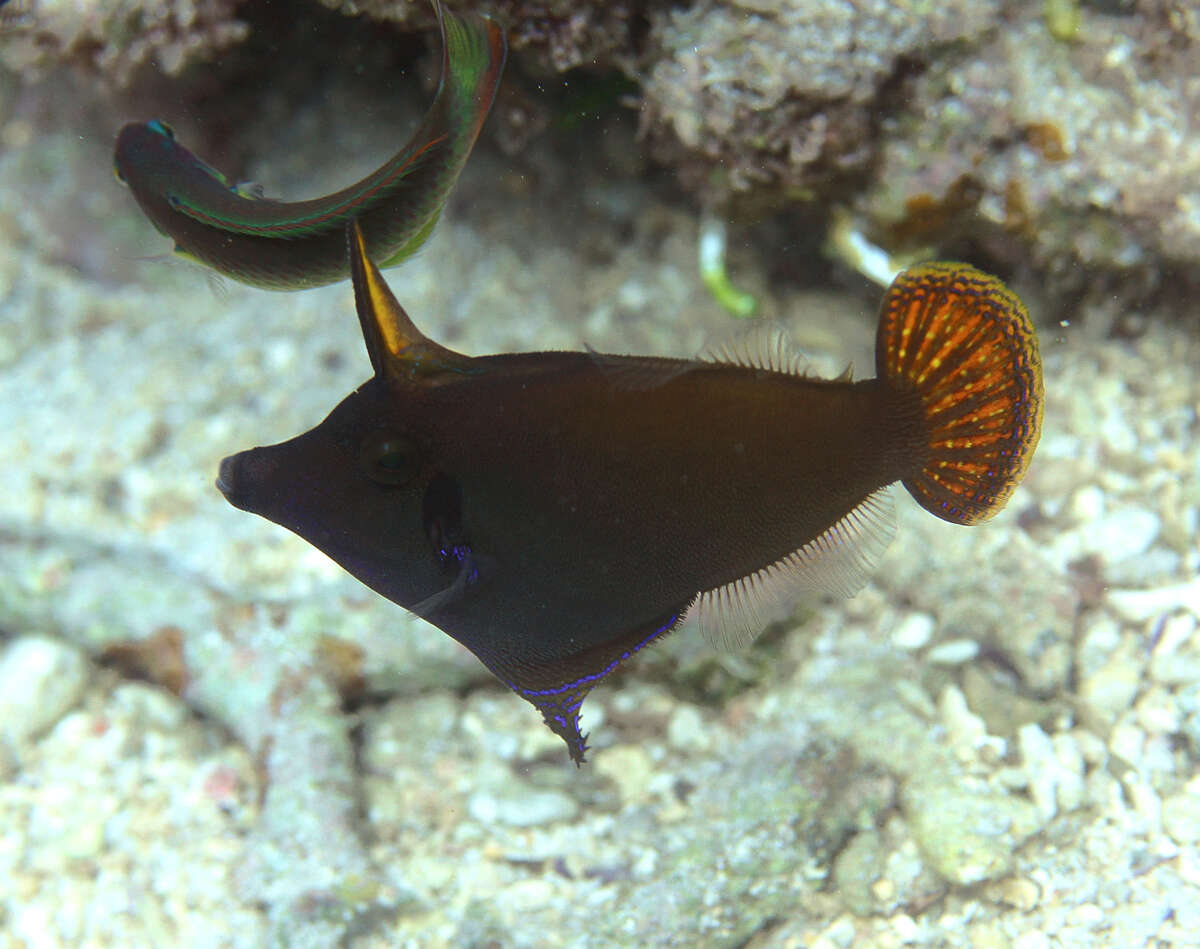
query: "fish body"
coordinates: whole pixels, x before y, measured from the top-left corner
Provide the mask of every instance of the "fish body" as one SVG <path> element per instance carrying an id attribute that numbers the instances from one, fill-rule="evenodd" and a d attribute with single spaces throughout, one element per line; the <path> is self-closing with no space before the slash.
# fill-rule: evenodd
<path id="1" fill-rule="evenodd" d="M 361 232 L 352 228 L 351 256 L 357 308 L 375 374 L 314 429 L 283 444 L 246 451 L 223 461 L 217 485 L 235 506 L 260 514 L 306 538 L 374 590 L 424 617 L 470 649 L 496 676 L 537 707 L 578 763 L 586 751 L 577 716 L 584 697 L 615 666 L 694 614 L 714 641 L 740 643 L 754 637 L 774 603 L 797 591 L 854 592 L 887 541 L 890 528 L 880 489 L 899 479 L 927 509 L 958 524 L 980 521 L 1002 506 L 1027 466 L 1041 426 L 1041 377 L 1035 337 L 1023 306 L 1000 282 L 964 265 L 929 265 L 900 276 L 885 300 L 879 331 L 879 378 L 859 381 L 814 379 L 795 372 L 785 359 L 714 361 L 556 352 L 467 357 L 424 338 L 404 313 L 369 258 Z"/>
<path id="2" fill-rule="evenodd" d="M 347 277 L 345 234 L 348 220 L 359 219 L 373 257 L 386 267 L 402 262 L 426 241 L 470 152 L 493 101 L 506 58 L 505 33 L 495 21 L 482 16 L 457 16 L 435 3 L 442 34 L 442 75 L 434 103 L 407 144 L 385 164 L 357 183 L 328 196 L 297 202 L 267 200 L 240 188 L 176 141 L 173 131 L 162 121 L 127 124 L 118 135 L 114 159 L 116 176 L 129 187 L 142 210 L 159 231 L 174 240 L 176 251 L 238 281 L 268 289 L 292 290 L 325 285 Z"/>

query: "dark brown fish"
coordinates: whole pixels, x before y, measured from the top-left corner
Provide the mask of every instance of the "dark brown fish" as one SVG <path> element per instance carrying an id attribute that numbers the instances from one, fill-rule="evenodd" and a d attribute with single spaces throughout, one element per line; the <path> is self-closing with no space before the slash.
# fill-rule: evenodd
<path id="1" fill-rule="evenodd" d="M 882 488 L 900 479 L 924 508 L 955 524 L 981 522 L 1003 506 L 1028 465 L 1040 432 L 1043 380 L 1034 330 L 1022 304 L 1000 281 L 963 264 L 921 265 L 899 276 L 884 298 L 877 339 L 877 379 L 821 381 L 793 370 L 784 356 L 697 361 L 556 351 L 471 357 L 440 347 L 417 330 L 384 282 L 354 224 L 349 249 L 357 309 L 374 373 L 315 429 L 279 445 L 250 450 L 223 460 L 217 485 L 231 503 L 285 526 L 322 550 L 371 588 L 427 619 L 471 650 L 495 675 L 539 710 L 578 764 L 587 750 L 577 722 L 584 697 L 613 668 L 693 615 L 717 642 L 749 641 L 773 603 L 802 591 L 853 593 L 891 534 Z"/>

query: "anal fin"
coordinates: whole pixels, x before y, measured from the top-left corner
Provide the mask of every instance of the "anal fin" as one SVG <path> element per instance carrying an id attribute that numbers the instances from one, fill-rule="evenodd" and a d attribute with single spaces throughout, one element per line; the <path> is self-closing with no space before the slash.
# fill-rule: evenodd
<path id="1" fill-rule="evenodd" d="M 696 618 L 705 639 L 717 648 L 728 650 L 742 648 L 754 640 L 770 622 L 781 618 L 796 600 L 823 594 L 850 597 L 863 587 L 894 534 L 895 523 L 891 492 L 885 487 L 874 492 L 812 541 L 750 574 L 716 588 L 701 592 L 687 613 L 688 618 Z"/>

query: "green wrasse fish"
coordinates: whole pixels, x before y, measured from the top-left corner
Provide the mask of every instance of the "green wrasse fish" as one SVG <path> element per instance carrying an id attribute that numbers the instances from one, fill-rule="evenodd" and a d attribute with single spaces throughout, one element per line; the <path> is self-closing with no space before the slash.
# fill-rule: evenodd
<path id="1" fill-rule="evenodd" d="M 410 141 L 389 161 L 357 183 L 328 196 L 292 203 L 263 199 L 232 185 L 226 177 L 179 144 L 169 126 L 157 120 L 126 125 L 117 136 L 114 165 L 117 177 L 129 187 L 142 210 L 160 232 L 174 240 L 176 251 L 238 281 L 268 289 L 293 290 L 328 284 L 346 277 L 345 225 L 352 217 L 360 221 L 374 258 L 391 267 L 414 253 L 428 238 L 477 137 L 497 90 L 506 57 L 504 30 L 490 18 L 450 14 L 435 3 L 442 34 L 442 76 L 434 102 Z"/>
<path id="2" fill-rule="evenodd" d="M 471 650 L 500 680 L 536 707 L 579 764 L 587 751 L 578 716 L 586 694 L 616 666 L 693 616 L 709 638 L 722 645 L 749 642 L 776 605 L 796 593 L 852 593 L 860 587 L 892 531 L 884 487 L 900 480 L 922 507 L 953 524 L 978 524 L 1002 508 L 1026 470 L 1040 436 L 1043 389 L 1038 345 L 1026 308 L 1000 281 L 964 264 L 929 263 L 900 274 L 884 297 L 877 334 L 876 378 L 823 380 L 802 375 L 785 358 L 673 359 L 576 352 L 544 352 L 468 357 L 431 342 L 414 326 L 369 258 L 363 232 L 352 225 L 349 251 L 357 311 L 374 374 L 309 432 L 277 445 L 244 451 L 221 462 L 217 485 L 231 504 L 285 526 L 323 551 L 369 587 L 423 617 Z"/>

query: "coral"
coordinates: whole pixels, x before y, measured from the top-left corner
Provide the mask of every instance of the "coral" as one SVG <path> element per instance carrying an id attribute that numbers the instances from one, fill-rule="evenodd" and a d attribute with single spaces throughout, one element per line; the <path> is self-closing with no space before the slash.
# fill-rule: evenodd
<path id="1" fill-rule="evenodd" d="M 1066 0 L 1021 5 L 1003 0 L 908 0 L 701 0 L 686 5 L 654 0 L 483 0 L 477 5 L 503 21 L 509 33 L 510 69 L 487 134 L 513 155 L 539 136 L 614 106 L 637 102 L 644 151 L 672 170 L 704 206 L 736 220 L 743 211 L 784 207 L 804 198 L 823 216 L 833 205 L 852 209 L 847 229 L 894 253 L 939 251 L 981 255 L 997 267 L 1051 272 L 1064 299 L 1084 287 L 1088 268 L 1140 273 L 1143 286 L 1155 284 L 1163 264 L 1183 270 L 1200 252 L 1200 140 L 1191 117 L 1200 114 L 1200 80 L 1192 67 L 1200 40 L 1200 7 L 1168 0 L 1089 3 Z M 253 30 L 262 35 L 310 19 L 289 62 L 318 64 L 339 41 L 352 43 L 343 60 L 379 47 L 331 30 L 319 7 L 429 33 L 434 17 L 428 0 L 320 0 L 279 11 L 269 5 L 238 7 L 233 0 L 118 0 L 112 3 L 12 0 L 0 20 L 0 63 L 25 77 L 63 62 L 82 63 L 117 86 L 127 86 L 143 63 L 174 75 L 188 63 L 240 43 Z M 217 88 L 262 61 L 262 43 L 250 43 L 231 67 L 205 76 Z M 286 69 L 271 73 L 271 87 L 288 87 Z M 234 94 L 223 114 L 237 117 L 241 100 Z"/>
<path id="2" fill-rule="evenodd" d="M 496 8 L 504 21 L 514 24 L 510 37 L 512 49 L 538 51 L 543 63 L 559 73 L 580 66 L 608 64 L 628 57 L 633 43 L 632 26 L 638 4 L 600 0 L 544 0 L 538 3 L 527 0 L 507 0 Z"/>
<path id="3" fill-rule="evenodd" d="M 860 205 L 865 215 L 900 244 L 911 238 L 922 207 L 941 207 L 946 217 L 934 231 L 943 242 L 955 229 L 1004 231 L 1010 263 L 1031 254 L 1035 263 L 1067 274 L 1077 262 L 1104 268 L 1157 268 L 1160 261 L 1181 263 L 1200 257 L 1200 141 L 1193 118 L 1200 113 L 1200 80 L 1194 69 L 1200 21 L 1144 5 L 1121 16 L 1081 6 L 1082 24 L 1069 45 L 1054 38 L 1036 9 L 973 49 L 938 61 L 912 84 L 912 103 L 882 145 L 881 163 Z"/>
<path id="4" fill-rule="evenodd" d="M 1060 287 L 1074 293 L 1085 271 L 1077 263 L 1115 270 L 1181 265 L 1200 256 L 1200 141 L 1190 117 L 1200 114 L 1200 80 L 1191 67 L 1200 35 L 1200 16 L 1195 7 L 1156 0 L 1124 5 L 1058 4 L 1017 6 L 965 0 L 947 5 L 838 0 L 803 5 L 783 0 L 703 0 L 689 7 L 654 9 L 644 63 L 642 129 L 653 154 L 710 204 L 746 193 L 777 206 L 803 195 L 827 204 L 857 192 L 856 208 L 872 236 L 891 251 L 955 247 L 966 253 L 982 251 L 1011 268 L 1027 263 L 1060 274 L 1078 271 Z"/>
<path id="5" fill-rule="evenodd" d="M 235 17 L 236 0 L 120 0 L 116 2 L 73 3 L 18 0 L 17 9 L 0 28 L 5 40 L 0 46 L 0 64 L 20 73 L 41 72 L 64 61 L 84 62 L 122 87 L 128 83 L 138 67 L 151 62 L 167 74 L 175 75 L 192 60 L 204 58 L 241 41 L 247 34 L 247 26 Z"/>
<path id="6" fill-rule="evenodd" d="M 633 25 L 644 2 L 589 0 L 498 0 L 482 6 L 507 26 L 510 50 L 520 52 L 525 68 L 545 74 L 561 73 L 582 66 L 611 67 L 614 61 L 628 60 L 633 42 Z M 413 3 L 408 0 L 317 0 L 325 7 L 351 15 L 363 14 L 374 19 L 420 24 L 423 29 L 432 24 L 431 6 L 426 2 Z"/>
<path id="7" fill-rule="evenodd" d="M 815 188 L 832 177 L 867 170 L 874 156 L 877 99 L 905 60 L 924 58 L 948 42 L 971 37 L 990 23 L 997 4 L 973 2 L 893 4 L 882 0 L 825 0 L 807 5 L 781 0 L 704 0 L 688 8 L 653 11 L 642 126 L 660 160 L 679 166 L 689 185 L 703 187 L 716 175 L 733 191 L 759 186 L 784 191 Z"/>

